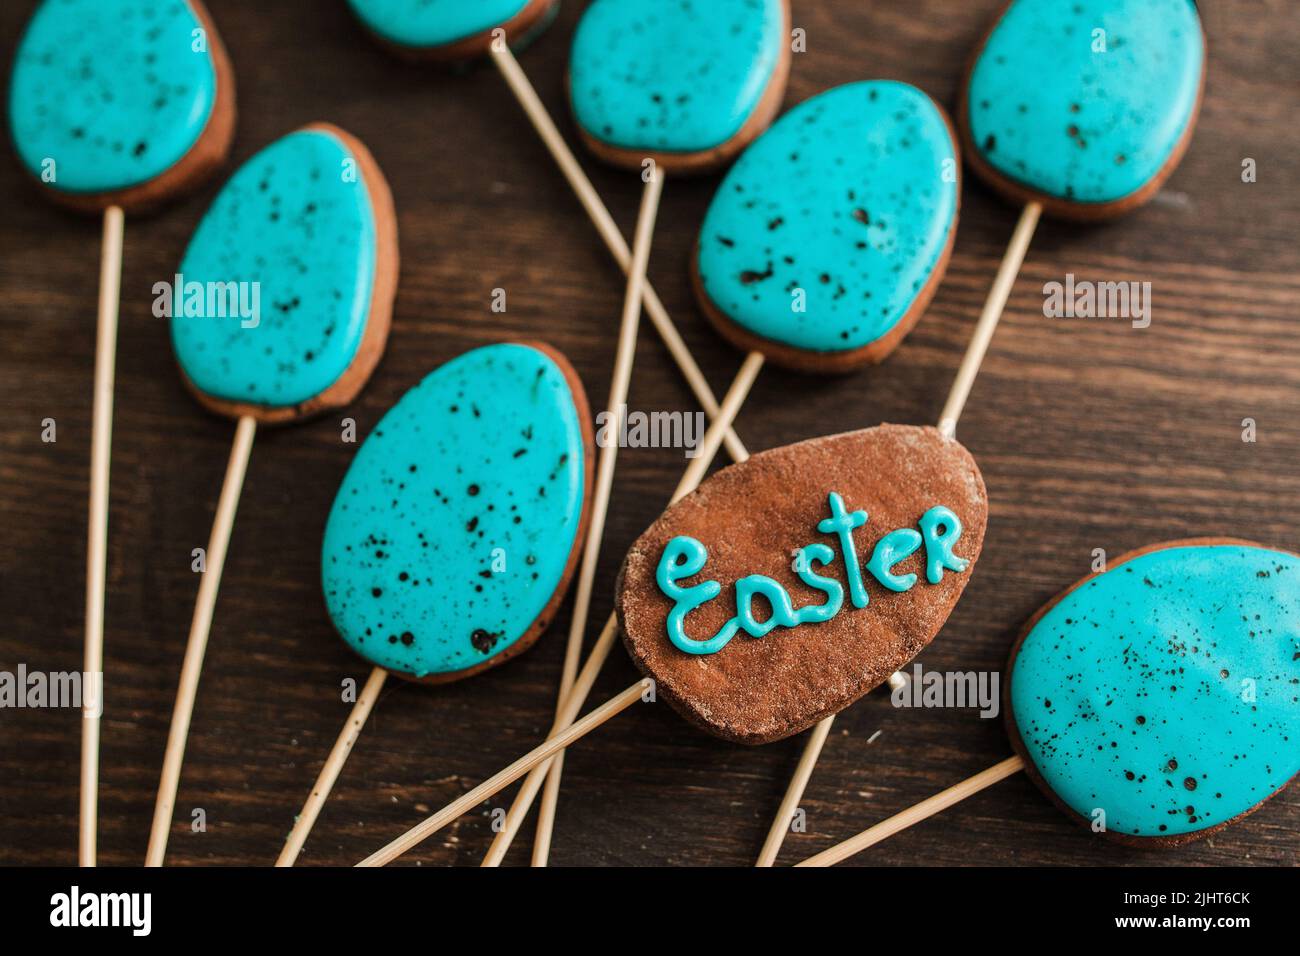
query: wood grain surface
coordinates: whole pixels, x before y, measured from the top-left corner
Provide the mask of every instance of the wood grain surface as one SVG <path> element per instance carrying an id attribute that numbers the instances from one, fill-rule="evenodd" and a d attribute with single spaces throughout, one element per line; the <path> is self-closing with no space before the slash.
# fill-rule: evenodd
<path id="1" fill-rule="evenodd" d="M 1018 626 L 1052 595 L 1087 572 L 1095 547 L 1114 555 L 1160 539 L 1224 534 L 1300 548 L 1300 336 L 1300 19 L 1286 0 L 1202 4 L 1212 58 L 1202 119 L 1187 160 L 1152 206 L 1104 228 L 1043 223 L 958 431 L 983 468 L 992 504 L 985 551 L 967 593 L 921 663 L 942 670 L 1000 670 Z M 389 350 L 361 398 L 348 410 L 362 436 L 410 385 L 464 349 L 508 339 L 544 339 L 567 353 L 599 406 L 609 383 L 623 282 L 491 64 L 456 73 L 401 63 L 371 43 L 340 0 L 213 0 L 209 7 L 230 51 L 240 86 L 235 162 L 300 124 L 327 119 L 365 140 L 391 182 L 399 217 L 402 265 Z M 353 453 L 335 417 L 258 434 L 227 564 L 180 790 L 169 864 L 271 864 L 344 718 L 339 682 L 368 673 L 332 631 L 319 590 L 319 544 L 330 502 Z M 234 425 L 199 410 L 176 374 L 165 322 L 151 316 L 152 283 L 169 278 L 217 183 L 151 219 L 127 220 L 112 468 L 100 831 L 102 864 L 140 864 L 197 580 L 189 555 L 206 540 Z M 51 207 L 25 182 L 11 156 L 0 169 L 0 669 L 77 670 L 81 660 L 86 506 L 99 223 Z M 709 739 L 659 705 L 636 707 L 575 748 L 568 759 L 552 854 L 554 865 L 748 864 L 754 859 L 802 745 L 802 737 L 751 750 Z M 472 680 L 435 689 L 390 682 L 303 854 L 301 864 L 352 864 L 533 746 L 551 721 L 568 606 L 527 656 Z M 736 427 L 753 450 L 875 422 L 934 423 L 1018 212 L 969 181 L 951 266 L 930 311 L 886 365 L 834 380 L 765 369 Z M 804 799 L 809 831 L 789 838 L 780 862 L 797 861 L 1009 755 L 1002 724 L 969 710 L 897 710 L 878 692 L 840 716 Z M 854 864 L 1294 864 L 1300 855 L 1300 787 L 1283 793 L 1243 824 L 1176 852 L 1138 852 L 1103 842 L 1071 824 L 1019 776 L 863 854 Z M 1001 0 L 795 0 L 794 23 L 807 31 L 807 52 L 794 56 L 787 107 L 843 81 L 901 78 L 952 104 L 964 60 Z M 75 863 L 80 713 L 71 710 L 0 710 L 0 864 Z M 649 274 L 720 395 L 741 362 L 697 314 L 688 286 L 688 255 L 717 178 L 668 182 Z M 686 463 L 679 449 L 621 453 L 591 621 L 604 621 L 622 552 L 657 515 Z M 1153 323 L 1143 331 L 1116 320 L 1045 320 L 1042 285 L 1065 276 L 1152 282 Z M 569 41 L 583 4 L 575 1 L 520 59 L 571 142 L 577 142 L 563 86 Z M 691 394 L 645 321 L 630 396 L 635 410 L 694 410 Z M 407 858 L 422 865 L 477 864 L 491 839 L 491 806 L 484 805 Z M 582 157 L 598 188 L 629 235 L 641 183 Z M 8 63 L 33 1 L 0 6 L 0 45 Z M 617 649 L 592 698 L 603 701 L 637 676 Z M 527 862 L 531 823 L 507 862 Z M 493 288 L 508 290 L 508 312 L 490 311 Z M 42 419 L 56 419 L 58 443 L 41 442 Z M 1241 182 L 1242 159 L 1257 161 L 1258 182 Z M 1257 421 L 1258 442 L 1242 442 L 1242 419 Z M 192 808 L 206 812 L 206 832 L 190 831 Z"/>

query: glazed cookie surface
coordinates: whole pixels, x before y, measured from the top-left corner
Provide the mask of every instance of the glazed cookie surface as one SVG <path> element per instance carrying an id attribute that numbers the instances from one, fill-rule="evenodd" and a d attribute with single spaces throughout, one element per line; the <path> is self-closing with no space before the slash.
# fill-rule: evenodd
<path id="1" fill-rule="evenodd" d="M 1079 205 L 1120 203 L 1163 181 L 1183 154 L 1195 120 L 1205 68 L 1204 36 L 1193 0 L 1013 0 L 990 33 L 969 75 L 963 120 L 977 158 L 992 171 L 1034 193 Z"/>
<path id="2" fill-rule="evenodd" d="M 758 113 L 774 111 L 778 103 L 764 102 L 777 83 L 777 100 L 784 87 L 784 72 L 788 59 L 786 0 L 596 0 L 584 13 L 574 38 L 570 68 L 570 95 L 576 121 L 589 140 L 618 151 L 669 154 L 699 154 L 717 150 L 738 138 Z"/>
<path id="3" fill-rule="evenodd" d="M 848 366 L 882 359 L 903 337 L 923 311 L 945 269 L 959 210 L 958 152 L 945 116 L 928 96 L 910 85 L 891 81 L 868 81 L 835 88 L 813 97 L 788 112 L 746 150 L 723 180 L 704 220 L 697 245 L 696 281 L 706 313 L 737 346 L 768 352 L 774 361 L 808 369 L 829 362 Z"/>
<path id="4" fill-rule="evenodd" d="M 331 391 L 355 368 L 376 322 L 387 328 L 395 266 L 395 230 L 387 188 L 364 147 L 338 129 L 320 126 L 298 130 L 272 143 L 247 161 L 227 182 L 200 222 L 181 261 L 172 310 L 172 337 L 177 359 L 188 381 L 201 396 L 264 410 L 297 409 Z"/>
<path id="5" fill-rule="evenodd" d="M 194 9 L 184 0 L 45 0 L 34 13 L 15 56 L 9 94 L 10 126 L 23 169 L 52 189 L 75 194 L 105 193 L 126 189 L 158 178 L 179 163 L 199 141 L 216 105 L 218 80 L 211 43 L 196 43 L 196 32 L 204 29 Z"/>
<path id="6" fill-rule="evenodd" d="M 745 462 L 725 468 L 671 507 L 634 543 L 624 562 L 615 600 L 626 646 L 638 668 L 657 681 L 658 693 L 686 719 L 708 733 L 740 743 L 760 744 L 787 737 L 848 706 L 920 652 L 938 633 L 971 577 L 987 524 L 987 497 L 978 468 L 966 449 L 931 428 L 884 425 L 759 452 Z"/>
<path id="7" fill-rule="evenodd" d="M 362 657 L 397 674 L 416 679 L 450 680 L 501 662 L 528 647 L 543 630 L 570 577 L 586 509 L 591 447 L 586 401 L 571 371 L 549 352 L 531 346 L 510 344 L 478 348 L 447 363 L 410 390 L 381 420 L 359 450 L 340 487 L 326 527 L 322 552 L 322 584 L 330 616 L 343 639 Z"/>
<path id="8" fill-rule="evenodd" d="M 483 33 L 508 22 L 536 4 L 537 0 L 417 0 L 347 0 L 357 17 L 375 34 L 391 43 L 418 48 L 446 46 Z"/>
<path id="9" fill-rule="evenodd" d="M 1172 542 L 1137 554 L 1072 587 L 1032 623 L 1013 656 L 1009 697 L 1014 731 L 1038 781 L 1072 812 L 1090 823 L 1104 810 L 1107 835 L 1130 839 L 1194 839 L 1248 812 L 1285 785 L 1300 769 L 1300 557 L 1247 543 Z"/>

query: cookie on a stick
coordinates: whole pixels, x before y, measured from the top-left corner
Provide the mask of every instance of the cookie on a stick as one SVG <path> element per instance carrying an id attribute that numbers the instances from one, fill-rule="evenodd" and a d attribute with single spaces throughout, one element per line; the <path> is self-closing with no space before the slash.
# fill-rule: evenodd
<path id="1" fill-rule="evenodd" d="M 227 158 L 236 119 L 232 68 L 212 21 L 199 0 L 179 0 L 162 6 L 147 0 L 44 0 L 32 15 L 14 57 L 9 90 L 9 127 L 19 162 L 31 181 L 54 203 L 82 212 L 103 215 L 93 406 L 86 587 L 84 672 L 95 686 L 83 703 L 78 862 L 96 865 L 98 763 L 103 663 L 103 619 L 113 398 L 124 214 L 146 213 L 201 183 Z"/>
<path id="2" fill-rule="evenodd" d="M 1194 128 L 1205 71 L 1204 39 L 1193 0 L 1011 0 L 976 50 L 958 102 L 957 118 L 966 157 L 978 176 L 1023 209 L 987 297 L 970 344 L 940 417 L 940 431 L 953 435 L 1043 212 L 1066 220 L 1092 222 L 1123 215 L 1150 200 L 1183 158 Z M 759 857 L 759 865 L 772 865 L 829 726 L 812 736 Z"/>
<path id="3" fill-rule="evenodd" d="M 1010 201 L 1024 206 L 975 332 L 982 346 L 963 369 L 945 414 L 945 422 L 959 415 L 1043 213 L 1080 224 L 1108 220 L 1131 212 L 1152 199 L 1183 158 L 1193 135 L 1205 79 L 1206 50 L 1200 19 L 1194 0 L 1010 0 L 974 53 L 958 102 L 957 118 L 966 157 L 976 175 Z"/>
<path id="4" fill-rule="evenodd" d="M 172 340 L 182 378 L 192 394 L 207 410 L 236 419 L 235 435 L 209 541 L 169 731 L 146 862 L 161 866 L 171 825 L 184 752 L 225 557 L 257 425 L 287 424 L 343 407 L 359 394 L 381 357 L 388 334 L 398 275 L 397 227 L 391 192 L 376 162 L 361 141 L 333 125 L 317 122 L 280 138 L 247 160 L 223 187 L 196 228 L 180 264 L 170 302 Z"/>
<path id="5" fill-rule="evenodd" d="M 548 626 L 572 579 L 590 512 L 594 440 L 586 397 L 576 373 L 560 353 L 540 344 L 502 344 L 471 350 L 433 372 L 389 410 L 361 446 L 340 487 L 326 526 L 321 557 L 322 588 L 332 621 L 347 645 L 374 667 L 318 777 L 276 864 L 293 865 L 389 674 L 425 684 L 442 684 L 476 675 L 527 650 Z"/>

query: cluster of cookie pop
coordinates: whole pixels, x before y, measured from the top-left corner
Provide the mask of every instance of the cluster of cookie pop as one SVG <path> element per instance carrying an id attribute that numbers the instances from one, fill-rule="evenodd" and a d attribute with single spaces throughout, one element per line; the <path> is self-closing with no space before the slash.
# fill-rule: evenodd
<path id="1" fill-rule="evenodd" d="M 510 51 L 546 25 L 556 0 L 348 0 L 367 30 L 398 55 L 436 61 L 488 56 L 499 69 L 627 279 L 607 412 L 620 425 L 643 306 L 712 420 L 665 513 L 631 546 L 616 585 L 616 607 L 583 663 L 581 657 L 619 443 L 595 444 L 582 382 L 562 355 L 543 343 L 499 343 L 451 359 L 406 393 L 361 444 L 328 516 L 321 558 L 323 596 L 339 635 L 374 667 L 287 840 L 278 863 L 295 862 L 388 676 L 438 685 L 502 664 L 537 641 L 578 576 L 553 729 L 544 743 L 362 862 L 383 865 L 516 780 L 525 779 L 484 863 L 499 864 L 534 800 L 543 793 L 533 863 L 547 862 L 565 748 L 636 702 L 661 696 L 690 723 L 725 740 L 762 745 L 814 728 L 758 861 L 772 864 L 836 714 L 887 680 L 933 641 L 969 582 L 987 531 L 988 497 L 977 465 L 954 434 L 1041 213 L 1087 222 L 1123 214 L 1151 198 L 1178 163 L 1192 136 L 1204 78 L 1204 38 L 1192 0 L 1012 0 L 981 43 L 962 88 L 955 127 L 926 93 L 898 81 L 853 82 L 812 96 L 777 119 L 792 58 L 787 0 L 593 0 L 573 40 L 568 96 L 583 142 L 597 158 L 641 173 L 644 192 L 633 243 L 627 244 Z M 807 862 L 833 863 L 1022 768 L 1068 813 L 1115 837 L 1144 844 L 1186 842 L 1248 813 L 1295 775 L 1300 647 L 1287 624 L 1300 609 L 1300 558 L 1248 542 L 1212 538 L 1153 546 L 1074 586 L 1033 618 L 1011 654 L 1008 718 L 1014 758 Z M 183 379 L 203 406 L 238 421 L 196 606 L 161 781 L 147 861 L 161 864 L 226 548 L 257 423 L 284 423 L 347 405 L 366 383 L 384 349 L 398 276 L 393 198 L 366 147 L 337 127 L 316 123 L 279 139 L 245 162 L 217 195 L 186 250 L 169 314 Z M 121 209 L 156 203 L 222 162 L 233 130 L 233 85 L 219 39 L 198 1 L 46 0 L 34 17 L 15 61 L 13 130 L 22 162 L 56 199 L 109 213 L 106 276 L 120 267 Z M 849 371 L 885 360 L 920 319 L 942 280 L 956 235 L 963 153 L 980 177 L 1024 208 L 935 428 L 884 424 L 749 455 L 731 425 L 766 360 L 811 374 Z M 701 226 L 690 272 L 703 315 L 747 356 L 723 400 L 716 399 L 645 276 L 666 176 L 713 173 L 731 163 Z M 98 661 L 102 610 L 108 412 L 95 432 L 86 666 Z M 645 678 L 578 719 L 618 634 Z M 119 56 L 85 83 L 84 19 L 69 33 L 70 7 L 120 38 Z M 116 283 L 104 282 L 95 417 L 110 395 Z M 83 748 L 82 861 L 93 862 L 96 726 Z M 212 291 L 248 287 L 267 308 L 251 318 L 236 307 L 214 316 Z M 724 445 L 737 463 L 705 479 Z"/>

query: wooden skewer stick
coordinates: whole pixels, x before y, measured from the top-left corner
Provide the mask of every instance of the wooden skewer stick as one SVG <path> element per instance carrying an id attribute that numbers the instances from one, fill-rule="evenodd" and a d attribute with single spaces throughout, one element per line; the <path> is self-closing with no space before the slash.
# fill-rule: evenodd
<path id="1" fill-rule="evenodd" d="M 782 844 L 834 721 L 834 714 L 816 724 L 809 735 L 792 778 L 767 835 L 756 864 L 759 867 L 770 867 L 774 865 Z"/>
<path id="2" fill-rule="evenodd" d="M 626 418 L 628 397 L 647 270 L 657 213 L 665 177 L 664 172 L 651 165 L 647 171 L 633 245 L 632 263 L 629 269 L 606 417 L 615 427 L 611 438 L 599 450 L 595 489 L 566 647 L 557 701 L 557 714 L 572 688 L 579 666 L 602 539 L 608 511 L 620 439 Z M 539 815 L 533 853 L 533 866 L 543 867 L 547 864 L 563 764 L 563 752 L 552 760 Z"/>
<path id="3" fill-rule="evenodd" d="M 790 783 L 774 818 L 755 866 L 760 868 L 774 866 L 781 847 L 793 819 L 829 733 L 833 726 L 836 715 L 832 714 L 816 724 L 809 735 Z M 905 677 L 896 672 L 889 678 L 889 686 L 894 687 L 898 681 L 906 681 Z"/>
<path id="4" fill-rule="evenodd" d="M 747 356 L 723 400 L 718 416 L 713 419 L 671 499 L 674 503 L 696 488 L 703 479 L 720 447 L 723 435 L 727 433 L 751 389 L 765 360 L 761 353 L 751 352 Z M 511 806 L 502 829 L 495 837 L 482 866 L 500 866 L 551 766 L 549 761 L 530 772 Z M 559 714 L 548 736 L 553 736 L 563 730 L 584 703 L 591 686 L 604 663 L 617 630 L 617 617 L 611 614 L 564 706 L 567 720 Z"/>
<path id="5" fill-rule="evenodd" d="M 801 867 L 814 867 L 831 866 L 935 814 L 1024 769 L 1024 764 L 1020 757 L 1013 756 L 870 828 L 851 838 L 797 864 Z"/>
<path id="6" fill-rule="evenodd" d="M 416 827 L 361 862 L 358 866 L 369 867 L 385 865 L 516 780 L 537 764 L 568 746 L 643 698 L 653 688 L 653 680 L 646 678 L 637 682 L 556 736 L 545 742 Z"/>
<path id="7" fill-rule="evenodd" d="M 503 37 L 491 43 L 492 59 L 581 204 L 614 259 L 626 274 L 631 269 L 632 255 L 627 243 L 604 203 L 568 146 Z M 703 410 L 714 420 L 719 415 L 719 404 L 703 374 L 651 284 L 646 282 L 643 290 L 645 311 L 674 359 Z M 724 442 L 733 460 L 739 461 L 747 457 L 747 450 L 732 428 L 728 428 L 724 436 Z"/>
<path id="8" fill-rule="evenodd" d="M 939 419 L 938 428 L 945 437 L 954 438 L 957 425 L 1022 265 L 1042 211 L 1039 203 L 1031 202 L 1023 210 L 998 270 Z M 831 715 L 819 723 L 811 734 L 770 829 L 756 864 L 759 868 L 773 866 L 835 717 Z"/>
<path id="9" fill-rule="evenodd" d="M 1042 211 L 1040 203 L 1030 202 L 1023 210 L 1001 263 L 972 337 L 939 420 L 938 428 L 945 437 L 954 438 L 957 424 L 1022 265 Z"/>
<path id="10" fill-rule="evenodd" d="M 248 415 L 238 419 L 231 451 L 205 556 L 205 564 L 194 611 L 169 732 L 146 858 L 146 866 L 155 867 L 163 864 L 192 714 L 228 546 L 256 430 L 256 420 Z"/>
<path id="11" fill-rule="evenodd" d="M 124 217 L 122 208 L 110 205 L 103 217 L 95 367 L 92 406 L 92 439 L 88 529 L 82 712 L 83 716 L 80 785 L 79 842 L 79 865 L 93 868 L 97 861 L 97 804 L 100 726 L 103 703 L 103 642 L 110 468 L 116 347 L 120 297 Z"/>
<path id="12" fill-rule="evenodd" d="M 275 863 L 275 867 L 290 867 L 294 865 L 310 832 L 362 730 L 389 674 L 384 668 L 376 666 L 371 672 L 321 770 L 305 804 Z"/>

